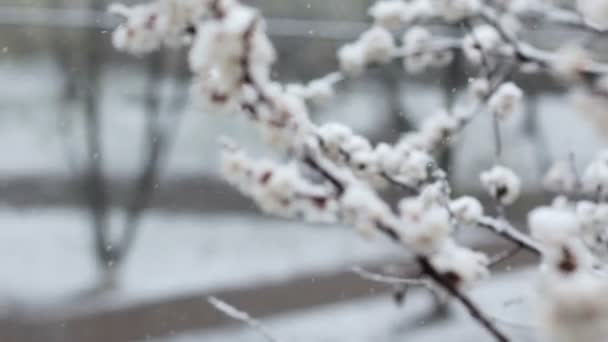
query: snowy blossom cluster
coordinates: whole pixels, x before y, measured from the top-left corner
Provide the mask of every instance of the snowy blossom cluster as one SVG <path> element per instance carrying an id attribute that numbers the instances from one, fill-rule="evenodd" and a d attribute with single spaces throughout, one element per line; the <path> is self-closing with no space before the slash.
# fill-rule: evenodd
<path id="1" fill-rule="evenodd" d="M 352 132 L 350 128 L 338 123 L 328 123 L 319 127 L 317 135 L 323 149 L 329 158 L 340 165 L 345 165 L 352 169 L 356 175 L 370 181 L 377 186 L 386 185 L 387 181 L 393 180 L 413 187 L 417 187 L 429 179 L 431 175 L 428 168 L 435 160 L 425 151 L 403 142 L 392 146 L 386 143 L 381 143 L 373 147 L 367 139 Z"/>
<path id="2" fill-rule="evenodd" d="M 222 171 L 227 181 L 246 195 L 254 199 L 261 209 L 270 214 L 288 218 L 301 217 L 312 221 L 329 222 L 335 221 L 337 212 L 336 202 L 331 197 L 331 190 L 326 187 L 308 182 L 300 176 L 300 172 L 297 165 L 293 163 L 284 165 L 275 163 L 271 161 L 257 160 L 248 156 L 242 149 L 230 145 L 224 147 L 222 155 Z"/>
<path id="3" fill-rule="evenodd" d="M 492 198 L 504 205 L 511 205 L 518 199 L 521 191 L 521 182 L 518 176 L 511 170 L 503 166 L 496 165 L 491 169 L 483 172 L 480 177 L 482 183 L 484 187 L 488 192 Z"/>
<path id="4" fill-rule="evenodd" d="M 147 53 L 158 49 L 162 44 L 179 45 L 190 43 L 198 20 L 206 14 L 206 8 L 200 5 L 201 1 L 193 0 L 159 0 L 149 4 L 145 4 L 129 7 L 119 4 L 115 4 L 110 7 L 110 11 L 124 17 L 127 21 L 115 30 L 113 37 L 114 46 L 120 50 L 135 54 Z"/>
<path id="5" fill-rule="evenodd" d="M 539 300 L 537 304 L 541 334 L 552 341 L 603 341 L 608 333 L 606 326 L 608 322 L 608 303 L 602 293 L 608 289 L 608 278 L 594 270 L 597 266 L 595 250 L 588 244 L 595 242 L 588 239 L 590 232 L 595 231 L 598 223 L 605 229 L 605 209 L 596 208 L 596 204 L 581 202 L 574 206 L 558 201 L 553 206 L 536 208 L 529 215 L 529 226 L 534 237 L 542 242 L 545 248 L 539 286 Z"/>
<path id="6" fill-rule="evenodd" d="M 391 33 L 385 28 L 381 26 L 374 26 L 363 33 L 357 41 L 343 46 L 338 52 L 338 56 L 341 68 L 345 72 L 351 75 L 356 75 L 361 74 L 366 67 L 371 64 L 377 63 L 381 64 L 389 62 L 392 58 L 396 50 L 395 42 Z"/>

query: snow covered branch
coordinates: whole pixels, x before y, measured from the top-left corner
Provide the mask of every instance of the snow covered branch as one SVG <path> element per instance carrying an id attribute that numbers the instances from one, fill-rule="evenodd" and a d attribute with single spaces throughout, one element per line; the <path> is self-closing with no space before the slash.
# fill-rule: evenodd
<path id="1" fill-rule="evenodd" d="M 337 50 L 338 71 L 302 84 L 282 84 L 271 77 L 277 55 L 265 29 L 264 19 L 259 11 L 236 0 L 160 0 L 132 7 L 113 5 L 110 10 L 124 17 L 126 22 L 116 30 L 113 37 L 116 48 L 139 56 L 165 46 L 188 46 L 190 51 L 188 62 L 195 79 L 192 91 L 197 103 L 207 112 L 244 115 L 271 145 L 290 157 L 286 163 L 255 158 L 228 139 L 222 143 L 222 170 L 226 181 L 256 202 L 265 213 L 292 219 L 349 224 L 364 234 L 381 233 L 410 252 L 420 267 L 423 278 L 414 280 L 390 279 L 358 270 L 359 274 L 371 280 L 425 285 L 429 283 L 461 303 L 473 318 L 498 341 L 510 340 L 466 293 L 480 280 L 489 276 L 489 266 L 498 260 L 459 244 L 454 232 L 459 226 L 484 228 L 513 243 L 515 250 L 526 249 L 541 258 L 542 329 L 548 336 L 567 336 L 563 329 L 574 331 L 591 327 L 588 341 L 597 336 L 607 336 L 604 322 L 608 321 L 608 302 L 590 300 L 607 286 L 603 261 L 608 254 L 608 152 L 601 152 L 579 178 L 576 171 L 560 162 L 551 168 L 543 184 L 560 195 L 552 204 L 534 209 L 528 216 L 529 235 L 508 222 L 507 208 L 519 199 L 523 185 L 517 174 L 500 160 L 504 147 L 499 126 L 521 108 L 525 93 L 513 80 L 512 73 L 551 74 L 572 89 L 584 89 L 588 97 L 608 97 L 608 65 L 593 59 L 585 47 L 565 45 L 554 51 L 544 50 L 522 39 L 523 20 L 535 20 L 572 27 L 602 35 L 608 22 L 608 0 L 578 0 L 576 8 L 562 9 L 541 1 L 419 0 L 378 0 L 368 9 L 374 23 L 360 37 Z M 430 115 L 416 131 L 405 132 L 399 141 L 374 144 L 342 123 L 315 124 L 309 115 L 308 102 L 330 101 L 336 92 L 334 85 L 362 75 L 368 68 L 399 61 L 407 73 L 417 73 L 450 65 L 458 53 L 479 73 L 471 79 L 464 100 Z M 469 196 L 453 198 L 446 171 L 436 166 L 435 154 L 460 133 L 477 115 L 492 115 L 496 159 L 493 165 L 479 175 L 479 182 L 496 205 L 497 218 L 486 215 L 481 201 Z M 446 35 L 431 28 L 430 22 L 467 29 L 460 35 Z M 251 318 L 217 301 L 212 301 L 219 309 L 256 327 Z M 403 190 L 403 197 L 396 203 L 387 202 L 381 192 L 390 186 Z M 580 302 L 569 297 L 588 299 Z"/>

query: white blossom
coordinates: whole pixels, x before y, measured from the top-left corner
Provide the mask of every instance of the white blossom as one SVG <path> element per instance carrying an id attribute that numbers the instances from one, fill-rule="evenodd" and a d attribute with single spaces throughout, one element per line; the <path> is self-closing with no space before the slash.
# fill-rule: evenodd
<path id="1" fill-rule="evenodd" d="M 366 57 L 364 47 L 361 43 L 356 42 L 349 44 L 345 45 L 339 49 L 338 54 L 338 58 L 340 65 L 340 69 L 346 73 L 353 75 L 358 75 L 362 72 L 366 65 Z"/>
<path id="2" fill-rule="evenodd" d="M 335 92 L 333 87 L 336 82 L 340 80 L 340 77 L 335 74 L 330 74 L 326 76 L 318 79 L 310 81 L 307 85 L 295 84 L 287 85 L 286 90 L 289 93 L 303 98 L 311 100 L 316 103 L 325 103 L 335 96 Z"/>
<path id="3" fill-rule="evenodd" d="M 528 225 L 533 237 L 545 244 L 550 245 L 559 245 L 571 239 L 576 238 L 580 230 L 580 225 L 575 212 L 571 210 L 552 207 L 540 207 L 535 209 L 528 214 Z"/>
<path id="4" fill-rule="evenodd" d="M 456 22 L 469 17 L 473 16 L 477 14 L 481 8 L 481 2 L 478 0 L 432 0 L 435 8 L 438 14 L 444 18 L 448 22 Z"/>
<path id="5" fill-rule="evenodd" d="M 480 202 L 476 198 L 468 196 L 464 196 L 451 201 L 449 205 L 450 210 L 457 220 L 463 223 L 468 224 L 475 224 L 483 215 L 483 208 Z"/>
<path id="6" fill-rule="evenodd" d="M 369 234 L 377 229 L 378 225 L 384 224 L 392 219 L 391 211 L 389 207 L 374 194 L 373 190 L 363 184 L 354 184 L 348 187 L 341 200 L 342 214 L 346 222 L 351 224 L 363 234 Z"/>
<path id="7" fill-rule="evenodd" d="M 126 22 L 115 30 L 113 36 L 113 44 L 116 49 L 137 55 L 150 52 L 158 49 L 161 45 L 164 39 L 164 35 L 168 28 L 169 22 L 167 15 L 163 12 L 160 3 L 150 3 L 152 4 L 138 5 L 130 8 L 122 5 L 111 5 L 110 11 L 121 15 L 126 18 Z"/>
<path id="8" fill-rule="evenodd" d="M 551 66 L 553 71 L 556 75 L 566 79 L 574 79 L 579 76 L 581 71 L 586 69 L 591 62 L 589 55 L 582 47 L 575 45 L 569 44 L 563 46 L 558 49 L 555 55 L 556 57 L 552 62 Z"/>
<path id="9" fill-rule="evenodd" d="M 490 52 L 497 51 L 502 44 L 502 40 L 499 34 L 495 28 L 489 25 L 480 25 L 475 27 L 472 31 L 463 38 L 462 47 L 463 45 L 463 52 L 469 61 L 475 64 L 481 64 L 486 55 Z"/>
<path id="10" fill-rule="evenodd" d="M 540 330 L 543 336 L 547 341 L 562 342 L 580 341 L 585 342 L 604 342 L 608 333 L 608 298 L 605 294 L 608 290 L 608 284 L 605 279 L 586 273 L 574 273 L 576 274 L 558 278 L 543 276 L 538 291 L 539 296 L 537 308 L 538 320 L 540 324 Z"/>
<path id="11" fill-rule="evenodd" d="M 457 118 L 444 110 L 440 110 L 433 115 L 424 120 L 419 131 L 406 134 L 402 139 L 402 143 L 406 144 L 425 151 L 433 151 L 441 145 L 447 143 L 449 138 L 458 130 L 460 126 Z"/>
<path id="12" fill-rule="evenodd" d="M 364 48 L 366 61 L 368 63 L 386 63 L 391 59 L 395 50 L 395 43 L 392 34 L 384 28 L 380 26 L 374 26 L 361 35 L 360 41 Z"/>
<path id="13" fill-rule="evenodd" d="M 449 279 L 453 281 L 458 288 L 466 289 L 470 288 L 474 283 L 489 276 L 489 272 L 488 268 L 489 260 L 485 254 L 473 251 L 467 248 L 459 246 L 451 241 L 447 241 L 443 247 L 439 251 L 439 252 L 431 257 L 431 262 L 436 269 Z"/>
<path id="14" fill-rule="evenodd" d="M 431 50 L 431 44 L 432 34 L 425 28 L 421 26 L 413 26 L 405 32 L 402 39 L 403 45 L 403 51 L 405 56 L 403 60 L 405 69 L 410 73 L 419 73 L 425 71 L 433 62 L 434 58 L 434 54 Z"/>
<path id="15" fill-rule="evenodd" d="M 477 99 L 477 100 L 481 100 L 485 98 L 489 94 L 490 90 L 490 81 L 486 78 L 475 78 L 473 79 L 469 79 L 469 90 L 473 97 Z"/>
<path id="16" fill-rule="evenodd" d="M 386 63 L 391 60 L 396 48 L 394 40 L 390 32 L 380 26 L 377 25 L 364 32 L 356 42 L 343 46 L 338 52 L 338 57 L 341 69 L 345 72 L 354 75 L 360 74 L 367 65 L 373 63 Z"/>
<path id="17" fill-rule="evenodd" d="M 409 10 L 407 3 L 402 0 L 379 0 L 372 5 L 368 11 L 369 15 L 373 17 L 376 23 L 389 28 L 397 28 L 408 15 Z"/>
<path id="18" fill-rule="evenodd" d="M 576 206 L 576 212 L 581 228 L 581 238 L 589 249 L 598 257 L 605 261 L 608 257 L 608 204 L 604 203 L 597 204 L 589 201 L 579 201 Z"/>
<path id="19" fill-rule="evenodd" d="M 521 189 L 521 182 L 518 176 L 511 170 L 505 167 L 498 165 L 487 171 L 482 172 L 480 177 L 482 185 L 494 199 L 505 205 L 513 204 L 519 197 Z"/>
<path id="20" fill-rule="evenodd" d="M 506 119 L 512 116 L 514 112 L 520 108 L 522 104 L 523 92 L 517 85 L 512 82 L 507 82 L 502 84 L 490 98 L 488 101 L 488 106 L 491 111 L 501 119 Z"/>
<path id="21" fill-rule="evenodd" d="M 608 152 L 604 151 L 597 156 L 589 165 L 585 170 L 582 177 L 582 182 L 585 190 L 589 193 L 604 196 L 608 189 Z"/>
<path id="22" fill-rule="evenodd" d="M 225 179 L 245 195 L 252 198 L 260 208 L 266 213 L 292 219 L 297 216 L 301 216 L 308 220 L 315 221 L 331 222 L 336 219 L 338 208 L 337 203 L 327 198 L 329 191 L 323 186 L 310 183 L 302 177 L 295 162 L 283 165 L 267 160 L 255 160 L 246 155 L 243 151 L 228 143 L 224 143 L 225 145 L 222 155 L 222 174 Z"/>
<path id="23" fill-rule="evenodd" d="M 418 253 L 429 255 L 440 249 L 449 237 L 452 230 L 449 213 L 445 208 L 435 203 L 430 204 L 417 197 L 402 199 L 399 204 L 399 209 L 402 219 L 403 233 L 408 245 Z"/>

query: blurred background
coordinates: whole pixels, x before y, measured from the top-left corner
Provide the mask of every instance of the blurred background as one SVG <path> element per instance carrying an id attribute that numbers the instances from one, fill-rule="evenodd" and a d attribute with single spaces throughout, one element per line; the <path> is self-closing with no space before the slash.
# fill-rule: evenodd
<path id="1" fill-rule="evenodd" d="M 392 299 L 402 297 L 402 291 L 366 281 L 348 271 L 354 265 L 404 274 L 411 270 L 407 255 L 380 238 L 368 242 L 345 227 L 312 225 L 268 218 L 218 178 L 218 137 L 227 134 L 256 152 L 265 150 L 255 131 L 242 119 L 198 111 L 189 100 L 190 77 L 183 50 L 167 50 L 140 59 L 115 52 L 111 46 L 111 31 L 121 20 L 104 13 L 109 2 L 98 0 L 0 0 L 0 341 L 86 342 L 91 341 L 261 341 L 253 332 L 221 316 L 205 301 L 208 295 L 218 296 L 265 321 L 284 341 L 441 341 L 445 339 L 468 341 L 483 334 L 458 310 L 439 305 L 431 295 L 412 289 L 400 306 Z M 366 76 L 340 84 L 336 100 L 312 109 L 316 121 L 344 121 L 375 141 L 392 141 L 443 106 L 449 106 L 461 95 L 470 75 L 459 57 L 448 69 L 417 76 L 406 75 L 398 63 L 370 71 Z M 526 208 L 546 198 L 537 184 L 551 161 L 574 155 L 581 168 L 604 143 L 598 124 L 578 115 L 560 86 L 549 79 L 532 79 L 516 75 L 529 98 L 523 111 L 503 128 L 505 144 L 504 161 L 524 176 L 525 198 L 509 213 L 517 222 Z M 315 79 L 337 68 L 335 49 L 356 37 L 370 23 L 365 11 L 372 0 L 330 0 L 288 1 L 258 0 L 249 2 L 262 9 L 280 56 L 275 77 L 285 82 Z M 494 160 L 490 118 L 479 117 L 440 159 L 459 193 L 481 194 L 477 174 Z M 530 284 L 518 282 L 525 254 L 500 268 L 498 278 L 474 292 L 498 315 L 512 308 L 504 303 L 521 300 Z M 498 250 L 483 232 L 463 232 L 468 240 L 483 249 Z M 529 31 L 529 38 L 549 45 L 556 31 Z M 518 322 L 508 322 L 510 329 L 526 331 Z"/>

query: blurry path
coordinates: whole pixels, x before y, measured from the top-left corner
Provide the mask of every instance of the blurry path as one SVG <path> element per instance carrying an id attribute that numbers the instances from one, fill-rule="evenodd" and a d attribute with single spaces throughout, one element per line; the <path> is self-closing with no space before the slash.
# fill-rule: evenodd
<path id="1" fill-rule="evenodd" d="M 87 313 L 77 312 L 65 315 L 59 314 L 55 311 L 44 313 L 40 312 L 31 316 L 15 317 L 0 322 L 0 342 L 124 342 L 155 337 L 163 337 L 186 331 L 217 327 L 234 322 L 217 313 L 205 300 L 208 295 L 217 296 L 257 317 L 262 317 L 380 294 L 389 292 L 389 288 L 363 280 L 349 271 L 343 271 L 332 274 L 307 274 L 286 282 L 258 285 L 254 287 L 212 291 L 208 293 L 194 293 L 177 298 L 132 306 L 115 310 L 95 311 L 93 302 L 87 309 Z M 508 262 L 508 270 L 531 262 L 531 256 L 523 252 Z M 369 269 L 376 270 L 382 265 L 394 264 L 394 260 L 380 260 L 364 266 Z M 480 248 L 491 253 L 502 248 L 498 244 Z M 403 265 L 407 272 L 414 272 L 414 268 Z M 499 266 L 498 272 L 505 270 L 505 266 Z"/>

